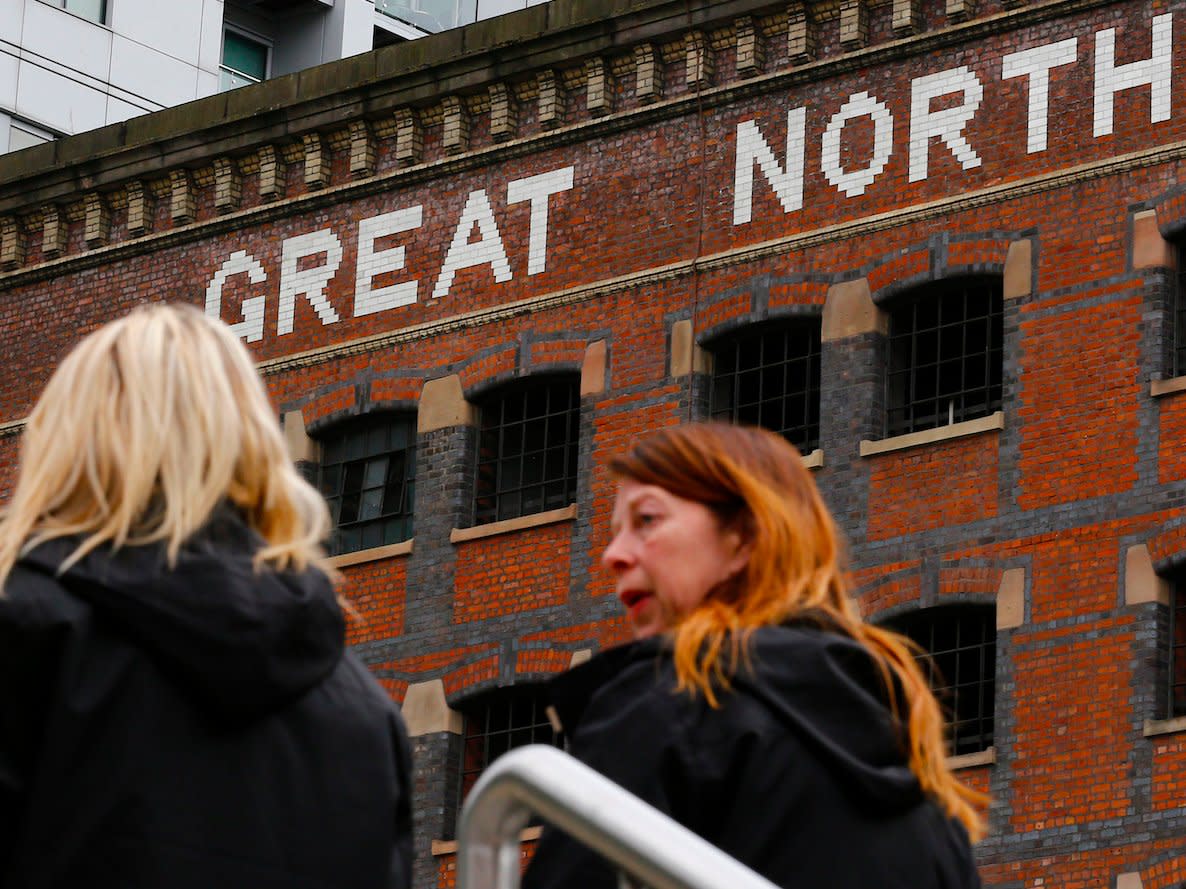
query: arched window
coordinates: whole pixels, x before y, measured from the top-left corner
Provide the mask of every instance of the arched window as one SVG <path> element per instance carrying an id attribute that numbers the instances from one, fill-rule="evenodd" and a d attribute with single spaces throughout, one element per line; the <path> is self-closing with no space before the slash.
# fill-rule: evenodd
<path id="1" fill-rule="evenodd" d="M 924 285 L 894 301 L 889 308 L 887 391 L 887 435 L 892 436 L 935 428 L 992 414 L 1002 406 L 1003 352 L 1003 295 L 1001 278 L 996 275 L 945 280 Z"/>
<path id="2" fill-rule="evenodd" d="M 382 413 L 359 418 L 339 425 L 321 436 L 321 458 L 318 474 L 318 485 L 330 508 L 334 526 L 330 547 L 331 554 L 341 554 L 403 541 L 412 537 L 416 452 L 416 420 L 412 414 Z"/>
<path id="3" fill-rule="evenodd" d="M 474 524 L 480 524 L 533 514 L 570 505 L 576 500 L 577 452 L 579 437 L 579 379 L 574 375 L 552 375 L 515 382 L 502 387 L 480 402 L 480 423 L 475 490 Z"/>
<path id="4" fill-rule="evenodd" d="M 819 440 L 821 323 L 817 317 L 776 321 L 745 329 L 716 341 L 709 347 L 714 359 L 709 412 L 713 418 L 765 427 L 781 434 L 806 455 L 817 448 Z"/>
<path id="5" fill-rule="evenodd" d="M 482 773 L 497 757 L 512 749 L 530 744 L 549 744 L 560 748 L 563 744 L 561 736 L 555 731 L 547 715 L 543 686 L 530 684 L 500 688 L 482 693 L 459 707 L 464 719 L 463 749 L 461 772 L 461 796 L 463 800 Z"/>
<path id="6" fill-rule="evenodd" d="M 930 655 L 919 661 L 949 719 L 950 752 L 955 755 L 984 751 L 993 745 L 996 627 L 994 606 L 957 604 L 934 607 L 914 612 L 886 622 L 889 627 L 910 638 Z"/>

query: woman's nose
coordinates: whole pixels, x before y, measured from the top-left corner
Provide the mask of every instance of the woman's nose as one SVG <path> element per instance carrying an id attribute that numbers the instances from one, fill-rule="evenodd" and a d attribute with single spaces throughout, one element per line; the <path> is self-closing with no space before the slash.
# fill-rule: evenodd
<path id="1" fill-rule="evenodd" d="M 610 570 L 619 571 L 629 564 L 628 549 L 623 539 L 623 535 L 620 531 L 611 540 L 603 552 L 601 559 L 603 565 Z"/>

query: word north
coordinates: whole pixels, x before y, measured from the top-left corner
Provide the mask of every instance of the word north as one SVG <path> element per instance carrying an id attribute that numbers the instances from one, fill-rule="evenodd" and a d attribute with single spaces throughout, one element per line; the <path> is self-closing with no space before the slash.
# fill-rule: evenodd
<path id="1" fill-rule="evenodd" d="M 965 65 L 911 79 L 908 127 L 908 182 L 926 180 L 931 147 L 938 140 L 966 171 L 981 166 L 983 158 L 964 133 L 982 105 L 986 89 L 980 78 Z M 884 170 L 893 152 L 894 116 L 885 103 L 865 90 L 852 94 L 830 118 L 820 137 L 820 169 L 829 184 L 849 198 L 863 195 Z M 1115 95 L 1134 88 L 1149 87 L 1150 123 L 1170 120 L 1173 55 L 1172 14 L 1165 13 L 1152 17 L 1150 56 L 1124 64 L 1116 64 L 1115 28 L 1096 31 L 1093 48 L 1082 54 L 1093 56 L 1092 131 L 1096 139 L 1113 133 Z M 733 202 L 733 225 L 744 225 L 752 220 L 755 167 L 778 199 L 785 214 L 803 209 L 806 133 L 806 107 L 794 107 L 788 111 L 785 161 L 781 164 L 754 119 L 743 121 L 737 125 Z M 1073 37 L 1003 55 L 999 70 L 1001 80 L 1022 79 L 1028 91 L 1026 154 L 1045 152 L 1049 130 L 1049 88 L 1053 78 L 1082 78 L 1073 68 L 1081 57 L 1078 38 Z M 873 148 L 866 165 L 845 169 L 841 159 L 841 138 L 847 122 L 867 118 L 873 125 Z"/>
<path id="2" fill-rule="evenodd" d="M 414 231 L 424 225 L 424 205 L 414 205 L 360 220 L 357 226 L 357 249 L 353 315 L 358 317 L 416 303 L 420 285 L 417 279 L 376 287 L 376 278 L 405 268 L 405 245 L 390 245 L 391 238 Z M 340 321 L 340 316 L 325 294 L 327 286 L 335 276 L 343 260 L 342 242 L 331 227 L 285 239 L 282 243 L 279 276 L 279 307 L 276 334 L 282 336 L 293 332 L 297 299 L 304 296 L 325 326 Z M 496 283 L 511 281 L 513 274 L 486 189 L 476 189 L 469 194 L 453 232 L 451 242 L 430 294 L 433 300 L 447 295 L 457 272 L 471 267 L 489 265 Z M 506 205 L 527 204 L 529 216 L 527 276 L 546 271 L 549 197 L 573 188 L 574 168 L 570 166 L 507 183 Z M 213 318 L 222 318 L 222 290 L 229 279 L 244 274 L 252 285 L 264 284 L 270 278 L 262 263 L 247 250 L 232 252 L 209 281 L 205 293 L 205 312 Z M 241 306 L 242 320 L 231 325 L 235 333 L 250 343 L 263 339 L 266 295 L 246 297 Z M 476 228 L 479 237 L 471 241 Z"/>

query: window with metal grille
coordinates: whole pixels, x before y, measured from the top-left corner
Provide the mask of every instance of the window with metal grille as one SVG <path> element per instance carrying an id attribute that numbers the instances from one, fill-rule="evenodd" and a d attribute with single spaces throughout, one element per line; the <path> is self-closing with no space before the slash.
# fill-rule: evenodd
<path id="1" fill-rule="evenodd" d="M 321 437 L 321 460 L 318 473 L 319 487 L 329 506 L 335 525 L 329 548 L 333 555 L 404 541 L 412 537 L 416 450 L 416 424 L 414 416 L 403 414 L 377 414 L 350 422 Z"/>
<path id="2" fill-rule="evenodd" d="M 548 744 L 558 747 L 564 746 L 561 735 L 554 731 L 546 712 L 546 701 L 542 685 L 526 685 L 501 688 L 483 694 L 461 707 L 464 719 L 463 751 L 461 774 L 461 797 L 462 801 L 485 769 L 499 756 L 512 749 L 530 744 Z"/>
<path id="3" fill-rule="evenodd" d="M 480 524 L 527 515 L 567 506 L 575 501 L 579 420 L 579 379 L 568 375 L 539 378 L 508 385 L 482 403 L 478 448 L 474 523 Z"/>
<path id="4" fill-rule="evenodd" d="M 994 606 L 950 605 L 921 610 L 888 622 L 891 628 L 911 639 L 930 655 L 918 659 L 948 717 L 950 750 L 953 755 L 981 752 L 993 745 L 996 627 Z"/>
<path id="5" fill-rule="evenodd" d="M 1176 247 L 1177 271 L 1173 279 L 1174 283 L 1171 302 L 1172 322 L 1171 366 L 1170 372 L 1173 377 L 1186 375 L 1186 243 L 1180 241 Z"/>
<path id="6" fill-rule="evenodd" d="M 889 348 L 887 382 L 887 435 L 891 436 L 929 429 L 989 415 L 1001 408 L 1003 368 L 1003 300 L 1001 279 L 997 276 L 954 279 L 928 284 L 893 305 L 889 313 Z"/>
<path id="7" fill-rule="evenodd" d="M 1171 585 L 1170 615 L 1169 676 L 1169 717 L 1186 716 L 1186 581 L 1180 578 Z"/>
<path id="8" fill-rule="evenodd" d="M 790 320 L 761 325 L 721 339 L 710 347 L 714 360 L 709 412 L 713 418 L 764 427 L 780 433 L 806 455 L 817 448 L 819 439 L 821 323 L 815 318 Z"/>

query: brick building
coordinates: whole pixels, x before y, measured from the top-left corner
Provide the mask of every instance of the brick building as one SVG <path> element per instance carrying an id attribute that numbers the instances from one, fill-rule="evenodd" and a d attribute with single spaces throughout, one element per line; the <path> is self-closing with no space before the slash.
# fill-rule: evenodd
<path id="1" fill-rule="evenodd" d="M 710 414 L 774 425 L 799 445 L 849 539 L 856 594 L 867 617 L 903 628 L 936 652 L 953 710 L 953 757 L 970 782 L 992 793 L 991 835 L 978 849 L 987 885 L 1166 889 L 1186 882 L 1186 590 L 1175 578 L 1186 548 L 1186 311 L 1177 272 L 1186 235 L 1186 110 L 1174 95 L 1186 72 L 1182 0 L 826 0 L 816 3 L 751 0 L 559 0 L 513 15 L 346 60 L 0 158 L 0 498 L 10 487 L 23 419 L 57 356 L 82 332 L 144 300 L 190 300 L 235 326 L 257 355 L 294 452 L 334 505 L 336 555 L 359 613 L 350 640 L 403 708 L 416 738 L 419 887 L 452 884 L 452 831 L 462 791 L 499 748 L 551 736 L 530 684 L 624 638 L 626 628 L 596 557 L 606 540 L 612 492 L 602 461 L 648 429 Z"/>

